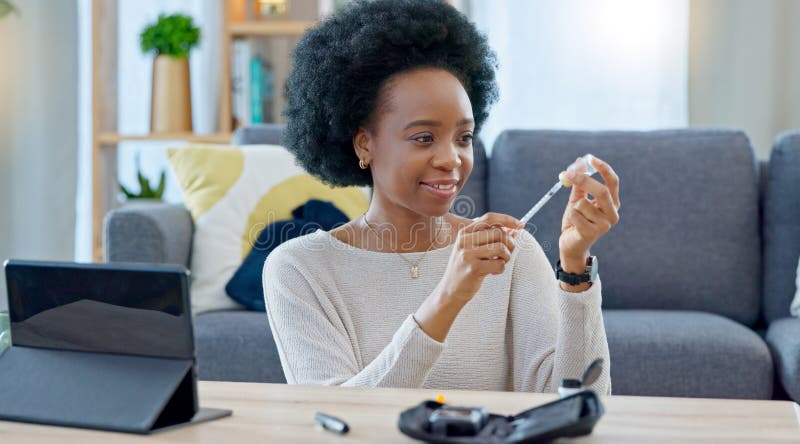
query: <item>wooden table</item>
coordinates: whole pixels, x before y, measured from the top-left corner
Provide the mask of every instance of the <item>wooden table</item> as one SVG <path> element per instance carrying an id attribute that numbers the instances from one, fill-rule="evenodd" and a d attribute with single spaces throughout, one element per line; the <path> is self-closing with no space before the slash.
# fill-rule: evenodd
<path id="1" fill-rule="evenodd" d="M 201 382 L 199 386 L 202 406 L 234 409 L 233 417 L 145 436 L 25 424 L 0 421 L 0 442 L 5 443 L 171 443 L 312 443 L 320 442 L 345 443 L 351 442 L 400 443 L 417 442 L 401 434 L 395 426 L 401 411 L 426 399 L 434 399 L 438 392 L 428 390 L 372 389 L 213 382 Z M 591 436 L 565 442 L 588 443 L 800 443 L 797 404 L 785 401 L 756 401 L 612 396 L 603 399 L 606 411 Z M 493 413 L 512 414 L 554 399 L 553 395 L 493 392 L 446 391 L 446 402 L 458 405 L 485 406 Z M 342 436 L 316 429 L 313 424 L 313 415 L 318 410 L 340 417 L 349 423 L 352 432 Z"/>

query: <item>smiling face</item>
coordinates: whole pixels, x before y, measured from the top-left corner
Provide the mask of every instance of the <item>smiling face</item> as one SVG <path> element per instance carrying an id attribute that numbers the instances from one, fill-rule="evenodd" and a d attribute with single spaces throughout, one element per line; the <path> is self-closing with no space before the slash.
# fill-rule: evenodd
<path id="1" fill-rule="evenodd" d="M 378 101 L 379 105 L 368 128 L 360 128 L 353 139 L 357 155 L 371 166 L 374 186 L 374 199 L 391 212 L 406 210 L 421 216 L 440 216 L 448 212 L 457 194 L 466 182 L 473 166 L 473 154 L 472 143 L 474 123 L 470 100 L 460 81 L 448 71 L 431 68 L 422 68 L 396 75 L 384 86 Z"/>

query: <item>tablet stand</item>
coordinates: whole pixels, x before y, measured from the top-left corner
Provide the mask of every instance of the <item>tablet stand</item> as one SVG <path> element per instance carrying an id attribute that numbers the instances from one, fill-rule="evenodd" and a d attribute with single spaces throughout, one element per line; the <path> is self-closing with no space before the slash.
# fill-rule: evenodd
<path id="1" fill-rule="evenodd" d="M 198 409 L 194 360 L 45 349 L 13 345 L 0 355 L 0 419 L 7 420 L 144 434 L 188 424 L 229 416 L 232 411 L 215 409 Z"/>

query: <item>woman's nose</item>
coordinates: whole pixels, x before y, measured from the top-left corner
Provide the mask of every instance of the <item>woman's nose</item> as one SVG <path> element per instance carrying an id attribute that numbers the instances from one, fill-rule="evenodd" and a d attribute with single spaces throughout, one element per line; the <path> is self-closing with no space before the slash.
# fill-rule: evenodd
<path id="1" fill-rule="evenodd" d="M 451 170 L 460 166 L 462 162 L 459 156 L 457 147 L 452 143 L 448 143 L 442 144 L 436 149 L 432 162 L 434 167 Z"/>

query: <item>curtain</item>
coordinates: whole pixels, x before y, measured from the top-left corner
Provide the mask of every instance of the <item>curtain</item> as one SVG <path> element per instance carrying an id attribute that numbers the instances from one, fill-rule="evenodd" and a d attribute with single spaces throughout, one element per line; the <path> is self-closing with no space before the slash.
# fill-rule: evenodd
<path id="1" fill-rule="evenodd" d="M 12 14 L 0 19 L 0 109 L 0 262 L 8 258 L 62 260 L 72 260 L 75 224 L 75 194 L 76 170 L 68 167 L 77 164 L 77 44 L 77 21 L 75 1 L 28 0 L 23 2 L 15 1 L 19 14 Z M 0 273 L 0 310 L 6 309 L 6 286 L 4 273 Z"/>
<path id="2" fill-rule="evenodd" d="M 500 131 L 511 128 L 584 129 L 643 129 L 687 126 L 687 88 L 689 1 L 684 0 L 472 0 L 465 5 L 470 17 L 487 36 L 498 56 L 499 68 L 497 74 L 500 97 L 480 135 L 489 148 Z"/>
<path id="3" fill-rule="evenodd" d="M 690 67 L 689 71 L 690 125 L 721 126 L 741 129 L 746 131 L 759 156 L 765 159 L 769 157 L 774 138 L 782 131 L 800 128 L 800 52 L 800 28 L 795 24 L 800 16 L 800 2 L 793 0 L 693 0 L 691 4 Z"/>
<path id="4" fill-rule="evenodd" d="M 19 12 L 0 19 L 0 167 L 0 262 L 9 257 L 27 259 L 72 260 L 75 224 L 76 170 L 68 167 L 77 163 L 77 30 L 76 1 L 27 0 L 14 2 Z M 4 274 L 0 272 L 0 310 L 6 309 L 6 287 Z"/>

